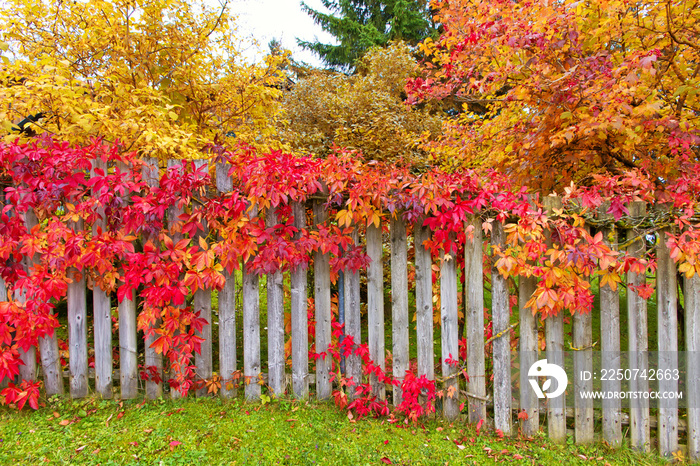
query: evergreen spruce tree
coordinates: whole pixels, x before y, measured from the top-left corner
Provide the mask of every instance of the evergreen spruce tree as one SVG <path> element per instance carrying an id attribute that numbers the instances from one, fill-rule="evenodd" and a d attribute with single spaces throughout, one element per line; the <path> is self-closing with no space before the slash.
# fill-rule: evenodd
<path id="1" fill-rule="evenodd" d="M 390 40 L 401 40 L 414 45 L 435 32 L 428 0 L 322 0 L 322 5 L 332 13 L 326 14 L 313 9 L 302 1 L 302 7 L 323 29 L 333 35 L 340 44 L 336 45 L 297 40 L 299 46 L 317 53 L 327 66 L 344 71 L 353 71 L 355 62 L 372 46 L 385 46 Z"/>

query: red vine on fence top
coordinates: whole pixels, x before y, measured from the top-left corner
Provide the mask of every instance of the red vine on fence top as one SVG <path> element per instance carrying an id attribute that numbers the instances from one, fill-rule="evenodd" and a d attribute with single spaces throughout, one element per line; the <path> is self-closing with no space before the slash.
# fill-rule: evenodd
<path id="1" fill-rule="evenodd" d="M 223 154 L 218 161 L 229 163 L 233 189 L 226 193 L 215 192 L 210 170 L 185 161 L 162 172 L 158 184 L 152 188 L 142 176 L 144 161 L 97 141 L 81 148 L 45 138 L 28 145 L 0 145 L 0 173 L 5 195 L 0 226 L 0 275 L 8 286 L 8 301 L 0 302 L 0 379 L 19 375 L 19 348 L 26 350 L 60 325 L 52 311 L 57 302 L 65 298 L 67 286 L 79 274 L 87 277 L 89 286 L 116 293 L 120 301 L 136 290 L 143 301 L 137 327 L 148 335 L 157 335 L 153 346 L 167 357 L 176 377 L 168 383 L 185 394 L 194 384 L 193 352 L 198 351 L 202 340 L 194 333 L 206 323 L 186 304 L 186 297 L 198 289 L 222 289 L 225 270 L 231 273 L 242 261 L 251 260 L 251 269 L 261 274 L 307 265 L 314 250 L 330 253 L 334 277 L 340 269 L 363 269 L 369 261 L 360 244 L 355 245 L 350 234 L 354 225 L 361 229 L 400 214 L 411 224 L 421 221 L 432 230 L 432 238 L 425 243 L 437 260 L 443 250 L 456 255 L 470 235 L 463 225 L 472 215 L 479 215 L 488 234 L 494 220 L 505 224 L 506 245 L 493 248 L 498 269 L 503 276 L 534 276 L 540 279 L 528 307 L 545 315 L 561 312 L 589 312 L 593 303 L 588 279 L 598 277 L 615 289 L 627 271 L 642 272 L 655 266 L 650 257 L 634 258 L 609 248 L 601 231 L 590 233 L 583 223 L 605 220 L 598 212 L 614 215 L 614 221 L 633 223 L 626 206 L 631 201 L 661 202 L 669 207 L 645 219 L 649 232 L 668 225 L 683 229 L 680 235 L 669 235 L 667 241 L 682 272 L 689 276 L 700 270 L 697 259 L 700 245 L 695 208 L 700 190 L 697 167 L 685 162 L 674 181 L 653 182 L 641 170 L 614 177 L 597 177 L 592 187 L 570 186 L 563 195 L 564 209 L 547 216 L 537 196 L 528 197 L 526 188 L 513 191 L 505 174 L 467 171 L 448 173 L 436 170 L 418 175 L 403 167 L 364 162 L 357 153 L 337 148 L 326 160 L 294 156 L 280 152 L 259 154 L 247 146 Z M 321 201 L 330 214 L 327 222 L 314 226 L 311 216 L 302 232 L 294 228 L 291 202 Z M 6 404 L 35 392 L 31 381 L 3 392 Z M 167 210 L 174 206 L 185 209 L 173 228 L 168 227 Z M 265 209 L 276 208 L 278 225 L 265 226 Z M 101 211 L 108 227 L 91 230 Z M 90 170 L 98 158 L 112 167 L 107 170 Z M 26 221 L 31 209 L 39 222 L 28 231 Z M 651 289 L 639 289 L 647 298 Z M 545 239 L 550 231 L 551 245 Z"/>

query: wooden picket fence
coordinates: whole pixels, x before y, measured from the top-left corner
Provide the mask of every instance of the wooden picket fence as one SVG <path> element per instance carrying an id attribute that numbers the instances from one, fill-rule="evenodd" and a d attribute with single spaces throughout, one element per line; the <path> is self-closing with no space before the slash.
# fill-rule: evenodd
<path id="1" fill-rule="evenodd" d="M 442 414 L 452 421 L 460 416 L 460 403 L 466 403 L 469 423 L 492 418 L 493 427 L 508 435 L 534 436 L 543 427 L 554 442 L 567 441 L 567 418 L 573 414 L 573 434 L 578 444 L 601 439 L 613 446 L 621 445 L 626 430 L 632 447 L 647 452 L 656 444 L 661 454 L 668 455 L 679 449 L 679 429 L 685 431 L 688 458 L 700 459 L 700 359 L 689 356 L 687 367 L 678 367 L 677 358 L 660 358 L 658 368 L 687 371 L 685 423 L 679 420 L 678 400 L 660 400 L 657 416 L 651 416 L 648 400 L 631 400 L 629 412 L 623 412 L 620 400 L 604 400 L 602 413 L 597 420 L 592 399 L 576 397 L 574 406 L 566 406 L 566 397 L 539 401 L 529 383 L 527 369 L 540 358 L 564 366 L 565 330 L 563 314 L 541 320 L 524 307 L 536 287 L 536 278 L 521 278 L 518 283 L 519 321 L 511 321 L 508 284 L 496 270 L 491 270 L 492 359 L 493 391 L 487 394 L 484 308 L 483 257 L 485 253 L 480 218 L 472 218 L 474 241 L 465 245 L 464 298 L 468 383 L 445 360 L 459 354 L 458 291 L 459 278 L 455 259 L 440 261 L 440 310 L 433 310 L 432 257 L 421 245 L 430 236 L 429 228 L 414 224 L 412 242 L 415 247 L 415 309 L 409 309 L 408 250 L 410 240 L 404 219 L 390 218 L 389 258 L 383 254 L 383 229 L 370 224 L 363 239 L 370 262 L 366 272 L 366 319 L 361 314 L 361 273 L 348 271 L 344 277 L 345 332 L 361 344 L 364 324 L 370 356 L 378 366 L 385 368 L 385 326 L 391 326 L 392 367 L 385 370 L 401 381 L 409 367 L 409 333 L 414 328 L 409 314 L 415 311 L 417 375 L 441 380 L 446 393 L 453 385 L 455 396 L 443 398 Z M 312 284 L 307 282 L 307 269 L 291 271 L 291 333 L 292 351 L 291 386 L 288 391 L 285 366 L 284 296 L 282 273 L 267 275 L 267 323 L 260 322 L 259 278 L 243 264 L 241 290 L 236 289 L 234 276 L 227 276 L 224 288 L 218 294 L 218 374 L 226 381 L 239 371 L 239 354 L 242 350 L 242 377 L 257 381 L 262 371 L 261 328 L 267 326 L 267 385 L 274 394 L 288 393 L 300 400 L 309 397 L 311 380 L 308 352 L 307 297 L 315 298 L 315 346 L 320 354 L 331 342 L 331 288 L 329 255 L 315 252 Z M 630 363 L 632 368 L 646 369 L 648 344 L 647 301 L 628 288 L 626 313 L 620 309 L 619 293 L 606 286 L 600 288 L 600 350 L 604 355 L 603 367 L 612 370 L 619 368 L 621 359 L 609 356 L 621 351 L 620 319 L 627 319 L 629 352 L 640 356 Z M 89 394 L 86 284 L 84 280 L 68 285 L 69 396 L 83 398 Z M 163 369 L 162 357 L 149 347 L 152 340 L 146 341 L 144 354 L 137 354 L 136 299 L 119 302 L 119 391 L 122 398 L 138 397 L 139 382 L 138 363 Z M 677 292 L 676 269 L 664 241 L 657 241 L 658 352 L 678 351 Z M 111 398 L 117 381 L 113 381 L 111 297 L 97 288 L 93 292 L 92 315 L 95 360 L 94 389 L 100 396 Z M 685 327 L 685 349 L 689 355 L 700 350 L 700 279 L 697 275 L 684 281 Z M 574 372 L 593 369 L 592 314 L 578 314 L 573 316 Z M 56 336 L 39 341 L 44 387 L 48 395 L 65 392 Z M 205 380 L 214 374 L 211 324 L 199 334 L 205 339 L 196 358 L 197 374 Z M 315 361 L 315 398 L 322 400 L 332 397 L 330 358 Z M 304 227 L 307 217 L 320 224 L 328 218 L 321 201 L 293 205 L 296 227 Z M 626 240 L 637 256 L 647 247 L 640 230 L 625 231 L 605 230 L 604 236 L 612 247 Z M 200 289 L 193 295 L 194 306 L 208 322 L 212 323 L 212 292 Z M 391 273 L 391 322 L 385 322 L 383 261 L 389 261 Z M 21 379 L 37 379 L 34 348 L 22 355 Z M 345 363 L 346 377 L 357 382 L 363 377 L 360 357 L 352 354 Z M 216 187 L 221 193 L 232 190 L 227 165 L 217 164 Z M 495 221 L 489 243 L 502 246 L 506 238 L 501 224 Z M 163 395 L 162 383 L 145 382 L 145 397 L 152 399 Z M 433 348 L 434 312 L 440 312 L 441 348 Z M 255 400 L 261 397 L 261 384 L 244 384 L 245 399 Z M 143 173 L 150 183 L 158 183 L 159 168 L 153 160 Z M 512 358 L 511 329 L 516 327 L 519 337 L 519 361 Z M 645 204 L 635 203 L 629 206 L 632 218 L 645 218 Z M 538 326 L 545 325 L 546 351 L 538 351 Z M 602 381 L 603 391 L 620 391 L 620 381 Z M 678 381 L 660 381 L 659 390 L 677 391 Z M 371 381 L 376 394 L 383 399 L 386 387 L 373 377 Z M 237 396 L 236 388 L 223 385 L 219 394 L 226 398 Z M 647 277 L 630 273 L 626 283 L 639 286 Z M 513 392 L 513 366 L 519 366 L 519 394 Z M 403 397 L 400 386 L 393 386 L 392 404 L 397 405 Z M 550 213 L 562 204 L 551 196 L 544 201 Z M 593 381 L 577 381 L 575 390 L 593 390 Z M 648 391 L 647 382 L 639 380 L 634 390 Z M 37 220 L 30 211 L 25 215 L 28 228 Z M 243 325 L 242 341 L 236 341 L 236 325 Z M 240 293 L 242 322 L 234 305 Z M 274 226 L 276 217 L 269 211 L 265 222 Z M 172 208 L 168 213 L 171 222 L 181 213 Z M 435 374 L 436 353 L 441 363 L 441 374 Z M 0 300 L 6 300 L 5 287 L 0 285 Z M 595 426 L 602 426 L 600 438 L 596 436 Z M 546 415 L 546 427 L 541 425 L 540 417 Z M 196 394 L 206 395 L 206 388 Z"/>

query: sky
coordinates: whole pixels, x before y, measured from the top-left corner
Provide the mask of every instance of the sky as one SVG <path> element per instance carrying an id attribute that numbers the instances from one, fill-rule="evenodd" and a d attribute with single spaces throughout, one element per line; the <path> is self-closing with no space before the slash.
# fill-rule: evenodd
<path id="1" fill-rule="evenodd" d="M 316 55 L 297 46 L 296 37 L 306 40 L 312 40 L 316 37 L 325 43 L 335 43 L 331 35 L 323 31 L 320 26 L 315 25 L 311 17 L 301 10 L 300 0 L 232 0 L 229 7 L 231 13 L 238 16 L 237 23 L 239 30 L 238 36 L 249 40 L 254 38 L 258 45 L 246 41 L 244 56 L 250 61 L 259 61 L 268 50 L 268 42 L 274 38 L 282 41 L 283 47 L 292 51 L 292 55 L 295 60 L 304 62 L 316 66 L 321 66 L 321 62 Z M 317 10 L 326 11 L 319 0 L 305 0 L 309 6 Z"/>

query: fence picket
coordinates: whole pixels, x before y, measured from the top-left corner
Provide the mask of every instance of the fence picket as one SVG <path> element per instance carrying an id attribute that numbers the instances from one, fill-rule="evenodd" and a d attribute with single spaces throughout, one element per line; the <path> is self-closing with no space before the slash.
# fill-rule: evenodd
<path id="1" fill-rule="evenodd" d="M 175 203 L 167 209 L 167 221 L 169 233 L 173 242 L 176 244 L 182 239 L 181 227 L 179 219 L 179 216 L 184 213 L 184 209 Z M 167 162 L 167 166 L 168 170 L 182 165 L 182 160 L 169 159 Z M 170 388 L 170 395 L 171 399 L 178 399 L 182 397 L 180 390 L 175 388 Z M 175 330 L 173 333 L 173 337 L 179 334 L 179 330 Z M 175 375 L 171 369 L 170 373 L 170 377 L 174 379 Z M 183 309 L 184 305 L 176 305 L 173 303 L 172 305 Z"/>
<path id="2" fill-rule="evenodd" d="M 539 431 L 539 401 L 528 380 L 528 370 L 538 359 L 538 327 L 537 318 L 526 305 L 536 288 L 535 277 L 521 277 L 519 279 L 518 293 L 519 309 L 520 349 L 520 411 L 525 413 L 521 418 L 521 431 L 524 436 L 531 437 Z"/>
<path id="3" fill-rule="evenodd" d="M 586 380 L 581 377 L 574 377 L 575 431 L 575 441 L 578 445 L 593 442 L 594 426 L 593 400 L 589 398 L 582 398 L 581 393 L 586 392 L 590 393 L 593 389 L 592 379 Z M 583 371 L 592 372 L 593 367 L 592 360 L 592 321 L 590 313 L 585 314 L 577 313 L 573 315 L 573 345 L 576 350 L 573 355 L 574 363 L 574 373 L 579 374 Z"/>
<path id="4" fill-rule="evenodd" d="M 331 324 L 331 299 L 329 253 L 324 254 L 317 250 L 314 254 L 314 292 L 316 316 L 315 343 L 317 353 L 326 353 L 325 357 L 316 359 L 316 397 L 321 400 L 330 399 L 332 391 L 332 385 L 330 379 L 332 357 L 328 353 L 328 348 L 331 342 L 332 331 Z M 316 200 L 313 205 L 314 221 L 317 225 L 325 223 L 328 217 L 323 202 Z"/>
<path id="5" fill-rule="evenodd" d="M 454 365 L 447 362 L 448 359 L 459 360 L 458 336 L 459 332 L 458 321 L 457 294 L 457 281 L 456 262 L 454 258 L 444 254 L 441 266 L 440 282 L 441 318 L 441 349 L 442 375 L 444 379 L 443 413 L 445 418 L 451 421 L 459 417 L 459 375 Z"/>
<path id="6" fill-rule="evenodd" d="M 119 334 L 120 376 L 120 397 L 123 399 L 134 399 L 138 394 L 138 356 L 137 337 L 136 314 L 136 293 L 132 290 L 118 305 Z M 119 170 L 123 172 L 131 168 L 119 162 L 117 166 Z"/>
<path id="7" fill-rule="evenodd" d="M 620 313 L 619 288 L 614 290 L 607 284 L 600 287 L 601 337 L 601 369 L 615 374 L 621 368 L 620 337 Z M 603 439 L 614 448 L 622 444 L 622 404 L 620 399 L 602 399 L 602 419 Z M 613 249 L 617 249 L 617 231 L 614 225 L 604 228 L 603 233 L 605 243 Z M 603 392 L 621 392 L 621 382 L 616 377 L 602 379 L 601 383 Z M 611 220 L 612 214 L 600 214 L 600 220 Z"/>
<path id="8" fill-rule="evenodd" d="M 348 268 L 345 273 L 344 281 L 345 295 L 345 334 L 353 339 L 354 347 L 359 346 L 362 342 L 361 327 L 360 301 L 360 274 L 358 270 L 354 271 Z M 352 353 L 346 357 L 346 377 L 354 381 L 355 387 L 360 384 L 362 376 L 362 361 L 358 354 Z M 351 234 L 354 244 L 359 245 L 359 234 L 356 226 Z M 354 387 L 350 389 L 348 394 L 351 399 L 355 397 L 356 392 Z"/>
<path id="9" fill-rule="evenodd" d="M 259 296 L 259 280 L 257 275 L 249 270 L 252 258 L 243 264 L 242 292 L 243 312 L 243 354 L 245 389 L 245 398 L 250 401 L 259 400 L 262 388 L 258 382 L 261 375 L 260 350 L 260 319 Z M 258 214 L 257 206 L 253 206 L 249 214 L 251 219 L 255 218 Z"/>
<path id="10" fill-rule="evenodd" d="M 235 299 L 235 276 L 224 270 L 225 283 L 218 295 L 219 341 L 219 370 L 222 381 L 221 394 L 223 398 L 231 398 L 237 396 L 237 390 L 233 379 L 237 369 L 236 322 Z M 216 183 L 219 193 L 226 193 L 232 191 L 233 187 L 231 178 L 228 174 L 229 164 L 220 162 L 216 166 Z"/>
<path id="11" fill-rule="evenodd" d="M 212 294 L 211 289 L 197 289 L 194 293 L 193 299 L 194 311 L 200 313 L 200 317 L 206 321 L 201 330 L 196 330 L 195 335 L 203 339 L 201 344 L 199 353 L 195 352 L 195 362 L 198 378 L 204 380 L 211 380 L 213 373 L 212 321 L 212 313 L 211 302 Z M 194 240 L 205 239 L 208 235 L 208 227 L 205 220 L 201 219 L 203 231 L 198 231 Z M 203 168 L 207 173 L 209 164 L 208 160 L 194 160 L 194 168 L 198 170 Z M 196 396 L 206 396 L 210 393 L 205 384 L 197 390 Z"/>
<path id="12" fill-rule="evenodd" d="M 557 315 L 545 317 L 546 356 L 548 363 L 558 365 L 564 368 L 564 346 L 563 313 L 559 312 Z M 556 443 L 566 443 L 566 396 L 561 396 L 554 398 L 548 399 L 547 410 L 548 435 L 551 440 Z M 554 209 L 560 209 L 563 203 L 559 197 L 548 196 L 543 199 L 543 203 L 550 217 L 554 215 Z M 551 231 L 545 232 L 548 246 L 552 245 Z M 556 386 L 550 390 L 556 390 Z"/>
<path id="13" fill-rule="evenodd" d="M 309 394 L 308 335 L 308 306 L 307 301 L 308 297 L 307 284 L 307 266 L 304 264 L 291 271 L 291 307 L 292 329 L 292 384 L 295 397 L 299 399 L 307 399 Z M 301 230 L 306 228 L 306 210 L 303 202 L 293 202 L 292 207 L 294 218 L 294 225 L 299 231 L 294 237 L 301 238 Z"/>
<path id="14" fill-rule="evenodd" d="M 394 379 L 402 382 L 409 367 L 408 308 L 407 248 L 407 241 L 406 224 L 400 214 L 396 212 L 396 216 L 392 218 L 390 225 L 391 237 L 391 276 L 392 298 L 392 344 L 393 360 L 392 371 Z M 395 385 L 393 391 L 393 400 L 394 406 L 398 406 L 403 399 L 401 387 Z"/>
<path id="15" fill-rule="evenodd" d="M 509 293 L 507 281 L 499 272 L 495 264 L 497 258 L 493 257 L 491 273 L 493 334 L 495 338 L 493 342 L 493 370 L 494 392 L 494 423 L 495 429 L 500 429 L 506 437 L 512 435 L 512 415 L 511 400 L 512 396 L 511 379 L 511 350 Z M 492 226 L 491 242 L 493 246 L 503 248 L 505 244 L 505 235 L 503 226 L 499 221 L 495 221 Z"/>
<path id="16" fill-rule="evenodd" d="M 670 229 L 666 228 L 658 232 L 656 251 L 657 255 L 657 300 L 658 310 L 657 314 L 658 332 L 658 370 L 662 373 L 673 373 L 679 369 L 678 365 L 677 304 L 677 290 L 676 267 L 670 256 L 670 250 L 666 243 Z M 658 402 L 658 427 L 657 427 L 659 451 L 661 455 L 669 457 L 678 450 L 678 399 L 661 397 Z M 678 381 L 672 377 L 658 377 L 658 390 L 663 393 L 673 393 L 678 391 Z"/>
<path id="17" fill-rule="evenodd" d="M 162 397 L 162 382 L 158 380 L 152 380 L 149 376 L 154 375 L 162 379 L 163 365 L 163 356 L 153 348 L 151 346 L 158 336 L 154 333 L 145 337 L 144 359 L 145 369 L 150 378 L 145 382 L 146 396 L 150 400 Z M 142 177 L 151 188 L 159 186 L 160 176 L 158 162 L 156 158 L 145 158 L 142 170 Z M 158 244 L 158 239 L 156 235 L 146 233 L 143 238 L 144 242 L 150 241 L 156 245 Z M 161 326 L 161 319 L 157 319 L 154 325 L 155 329 Z M 150 368 L 154 368 L 155 373 L 151 374 Z"/>
<path id="18" fill-rule="evenodd" d="M 647 302 L 635 291 L 635 287 L 646 284 L 646 275 L 628 271 L 627 276 L 628 349 L 630 356 L 630 369 L 634 371 L 646 372 L 648 368 L 648 355 Z M 650 443 L 649 400 L 641 397 L 630 400 L 630 432 L 632 448 L 642 451 L 649 451 Z M 642 229 L 632 229 L 627 232 L 628 250 L 629 254 L 635 257 L 642 257 L 646 248 Z M 629 205 L 629 216 L 636 220 L 646 215 L 646 205 L 642 202 L 634 202 Z M 635 378 L 629 382 L 630 391 L 647 392 L 650 387 L 647 378 Z"/>
<path id="19" fill-rule="evenodd" d="M 479 215 L 470 217 L 469 224 L 472 229 L 473 240 L 468 233 L 464 248 L 465 252 L 465 279 L 466 323 L 467 353 L 468 393 L 477 395 L 468 399 L 469 412 L 469 422 L 476 423 L 486 418 L 486 404 L 485 400 L 486 392 L 484 326 L 483 266 L 483 244 L 482 223 Z"/>
<path id="20" fill-rule="evenodd" d="M 70 275 L 74 282 L 68 284 L 67 293 L 68 321 L 69 365 L 70 377 L 69 382 L 71 398 L 82 398 L 88 395 L 88 357 L 86 311 L 86 287 L 84 275 L 77 279 L 76 270 L 72 270 Z M 73 223 L 72 229 L 76 232 L 83 229 L 83 220 Z"/>
<path id="21" fill-rule="evenodd" d="M 432 265 L 431 253 L 423 245 L 430 237 L 430 231 L 428 227 L 422 226 L 423 219 L 414 225 L 415 271 L 416 315 L 417 345 L 417 369 L 419 377 L 424 375 L 429 380 L 435 380 L 434 367 L 433 326 Z"/>
<path id="22" fill-rule="evenodd" d="M 686 368 L 687 420 L 687 445 L 688 459 L 693 462 L 700 460 L 700 276 L 696 273 L 690 278 L 684 278 L 685 329 Z"/>
<path id="23" fill-rule="evenodd" d="M 379 368 L 385 370 L 384 297 L 382 251 L 382 227 L 373 224 L 367 227 L 366 238 L 367 253 L 371 261 L 367 269 L 368 321 L 368 344 L 370 357 Z M 385 384 L 378 382 L 376 374 L 370 374 L 370 381 L 374 394 L 381 399 L 385 399 Z"/>
<path id="24" fill-rule="evenodd" d="M 93 316 L 95 363 L 95 391 L 103 398 L 108 399 L 113 397 L 113 378 L 112 331 L 111 308 L 111 302 L 109 294 L 96 285 L 93 288 Z M 104 207 L 99 207 L 96 212 L 98 217 L 92 227 L 92 236 L 97 236 L 106 232 L 107 226 Z M 95 176 L 99 170 L 102 175 L 107 175 L 107 164 L 100 157 L 92 161 L 91 175 Z M 98 195 L 93 188 L 93 196 Z"/>
<path id="25" fill-rule="evenodd" d="M 19 381 L 25 380 L 30 381 L 35 381 L 37 377 L 36 354 L 36 347 L 31 347 L 25 351 L 21 346 L 18 350 L 20 358 L 23 364 L 19 368 Z M 33 209 L 29 209 L 25 214 L 25 225 L 29 233 L 38 224 L 38 220 Z M 26 303 L 26 291 L 19 292 L 19 290 L 15 292 L 15 298 L 21 302 Z M 33 263 L 33 258 L 26 258 L 24 262 L 24 268 L 29 273 Z"/>
<path id="26" fill-rule="evenodd" d="M 268 357 L 268 384 L 274 396 L 280 396 L 284 394 L 285 384 L 284 316 L 283 299 L 283 275 L 280 270 L 267 275 L 267 305 Z M 275 208 L 271 206 L 266 212 L 266 228 L 274 228 L 278 222 Z"/>

